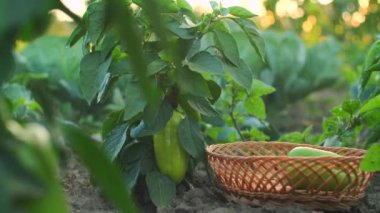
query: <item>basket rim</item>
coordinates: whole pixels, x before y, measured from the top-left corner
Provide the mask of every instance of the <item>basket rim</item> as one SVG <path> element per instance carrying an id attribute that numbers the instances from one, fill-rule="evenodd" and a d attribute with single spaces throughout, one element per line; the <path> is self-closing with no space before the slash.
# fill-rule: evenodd
<path id="1" fill-rule="evenodd" d="M 257 159 L 271 159 L 275 158 L 279 159 L 300 160 L 306 161 L 310 160 L 312 161 L 316 159 L 331 160 L 331 159 L 342 160 L 360 160 L 364 159 L 364 155 L 362 156 L 319 156 L 301 157 L 303 156 L 297 157 L 293 157 L 285 155 L 275 156 L 276 155 L 250 156 L 242 156 L 222 154 L 213 152 L 212 149 L 219 146 L 225 145 L 227 143 L 225 143 L 220 144 L 213 144 L 206 147 L 206 154 L 221 158 L 230 159 L 240 160 Z M 273 144 L 294 145 L 298 145 L 308 147 L 313 147 L 317 148 L 321 146 L 306 144 L 293 143 L 289 142 L 273 141 L 268 142 L 264 141 L 248 141 L 244 142 L 242 141 L 238 141 L 236 142 L 228 143 L 231 146 L 246 143 L 260 143 Z M 354 150 L 367 152 L 366 150 L 362 149 L 355 148 L 339 147 L 324 147 L 326 148 L 338 150 Z"/>

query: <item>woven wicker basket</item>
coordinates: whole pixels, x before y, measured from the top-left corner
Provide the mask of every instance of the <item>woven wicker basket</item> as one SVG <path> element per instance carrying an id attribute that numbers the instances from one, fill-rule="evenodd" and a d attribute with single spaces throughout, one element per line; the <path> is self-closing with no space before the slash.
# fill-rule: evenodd
<path id="1" fill-rule="evenodd" d="M 360 170 L 359 165 L 366 151 L 364 150 L 348 148 L 331 148 L 300 144 L 296 144 L 283 142 L 235 142 L 235 143 L 212 145 L 207 148 L 208 160 L 215 173 L 221 188 L 227 198 L 233 201 L 253 205 L 266 205 L 264 204 L 276 205 L 299 204 L 305 207 L 318 210 L 346 210 L 358 204 L 359 200 L 364 197 L 366 188 L 373 174 Z M 288 157 L 287 153 L 296 146 L 311 147 L 335 152 L 343 156 L 335 157 Z"/>

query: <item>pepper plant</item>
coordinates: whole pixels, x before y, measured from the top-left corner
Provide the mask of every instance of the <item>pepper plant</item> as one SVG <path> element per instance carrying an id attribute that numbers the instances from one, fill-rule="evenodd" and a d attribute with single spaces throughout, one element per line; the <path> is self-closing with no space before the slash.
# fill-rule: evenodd
<path id="1" fill-rule="evenodd" d="M 331 110 L 332 115 L 324 120 L 323 127 L 323 133 L 319 135 L 310 135 L 311 127 L 307 128 L 303 133 L 295 132 L 284 135 L 280 138 L 280 141 L 291 141 L 301 143 L 309 143 L 327 146 L 331 146 L 354 147 L 368 149 L 368 151 L 361 165 L 362 169 L 369 171 L 380 171 L 380 136 L 379 132 L 380 128 L 380 92 L 379 81 L 380 61 L 380 40 L 376 40 L 369 49 L 362 67 L 360 80 L 355 85 L 352 91 L 351 97 L 348 98 L 341 104 Z"/>
<path id="2" fill-rule="evenodd" d="M 241 32 L 246 34 L 249 39 L 248 45 L 252 45 L 265 62 L 264 43 L 255 24 L 251 19 L 255 15 L 241 7 L 232 7 L 226 8 L 214 1 L 210 2 L 213 12 L 209 14 L 198 15 L 194 13 L 190 5 L 184 0 L 173 1 L 169 0 L 136 0 L 130 1 L 111 0 L 107 1 L 91 1 L 83 18 L 68 40 L 69 47 L 83 37 L 83 56 L 80 66 L 80 84 L 83 95 L 89 104 L 109 102 L 115 88 L 121 92 L 122 105 L 118 110 L 114 108 L 104 121 L 102 133 L 104 140 L 103 146 L 111 160 L 117 160 L 126 172 L 127 187 L 133 188 L 141 177 L 145 176 L 146 185 L 153 203 L 158 206 L 167 205 L 175 196 L 176 183 L 181 182 L 183 174 L 177 174 L 181 171 L 187 171 L 183 167 L 205 161 L 205 149 L 206 141 L 201 131 L 200 121 L 216 119 L 221 116 L 220 110 L 215 107 L 223 88 L 232 87 L 242 91 L 240 99 L 246 99 L 253 96 L 259 101 L 266 92 L 255 95 L 253 85 L 253 72 L 247 64 L 240 56 L 236 41 L 230 32 L 229 23 L 233 22 L 239 26 Z M 256 79 L 256 85 L 266 85 Z M 170 148 L 174 142 L 176 148 Z M 180 156 L 175 158 L 170 156 Z"/>
<path id="3" fill-rule="evenodd" d="M 353 91 L 353 97 L 346 100 L 339 106 L 332 110 L 332 116 L 324 121 L 324 130 L 323 137 L 326 138 L 325 145 L 358 147 L 361 148 L 368 148 L 369 150 L 364 160 L 361 165 L 363 169 L 370 171 L 380 171 L 380 136 L 379 132 L 380 126 L 380 115 L 379 111 L 380 107 L 380 92 L 379 81 L 380 61 L 380 40 L 377 40 L 369 49 L 364 62 L 362 66 L 361 77 Z"/>

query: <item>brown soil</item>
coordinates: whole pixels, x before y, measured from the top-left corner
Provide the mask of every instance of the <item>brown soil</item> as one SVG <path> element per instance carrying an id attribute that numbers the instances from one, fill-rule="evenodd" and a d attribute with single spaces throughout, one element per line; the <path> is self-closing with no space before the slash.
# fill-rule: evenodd
<path id="1" fill-rule="evenodd" d="M 74 213 L 78 212 L 85 213 L 110 213 L 115 211 L 105 200 L 100 194 L 98 190 L 91 185 L 90 180 L 89 174 L 85 167 L 81 165 L 77 159 L 71 154 L 68 154 L 66 165 L 66 169 L 63 175 L 63 184 L 67 199 L 72 212 Z"/>

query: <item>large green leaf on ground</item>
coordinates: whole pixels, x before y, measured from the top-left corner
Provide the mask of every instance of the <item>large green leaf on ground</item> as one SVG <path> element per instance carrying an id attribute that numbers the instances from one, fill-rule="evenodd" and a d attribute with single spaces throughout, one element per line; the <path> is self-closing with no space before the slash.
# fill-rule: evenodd
<path id="1" fill-rule="evenodd" d="M 292 32 L 287 32 L 283 34 L 280 34 L 274 31 L 268 30 L 263 33 L 263 37 L 265 38 L 266 52 L 269 66 L 272 72 L 275 72 L 276 80 L 282 82 L 286 81 L 301 72 L 306 62 L 306 48 L 304 43 L 296 33 Z"/>
<path id="2" fill-rule="evenodd" d="M 66 122 L 62 122 L 61 128 L 67 140 L 74 151 L 89 170 L 94 179 L 95 183 L 102 188 L 102 190 L 107 198 L 114 203 L 116 207 L 125 213 L 138 212 L 132 198 L 131 192 L 126 189 L 121 171 L 117 168 L 116 164 L 112 164 L 107 156 L 97 145 L 95 141 L 85 134 L 84 134 L 82 130 L 74 125 Z"/>
<path id="3" fill-rule="evenodd" d="M 169 204 L 175 197 L 176 193 L 176 185 L 168 176 L 161 174 L 157 172 L 152 172 L 147 174 L 146 178 L 146 182 L 148 189 L 150 197 L 155 205 L 159 207 L 165 206 Z"/>
<path id="4" fill-rule="evenodd" d="M 332 85 L 340 75 L 340 60 L 338 59 L 338 55 L 340 51 L 340 46 L 339 42 L 333 39 L 329 38 L 324 41 L 317 44 L 313 46 L 307 50 L 306 62 L 302 70 L 299 74 L 294 75 L 290 75 L 290 77 L 287 81 L 285 86 L 285 90 L 287 95 L 292 102 L 306 96 L 308 94 L 313 91 Z"/>
<path id="5" fill-rule="evenodd" d="M 78 97 L 82 97 L 79 87 L 79 69 L 82 56 L 81 45 L 79 43 L 71 48 L 66 48 L 65 45 L 67 37 L 55 36 L 43 36 L 33 42 L 22 51 L 22 55 L 26 58 L 26 65 L 29 71 L 35 73 L 46 73 L 49 75 L 49 79 L 60 84 L 68 91 Z"/>

